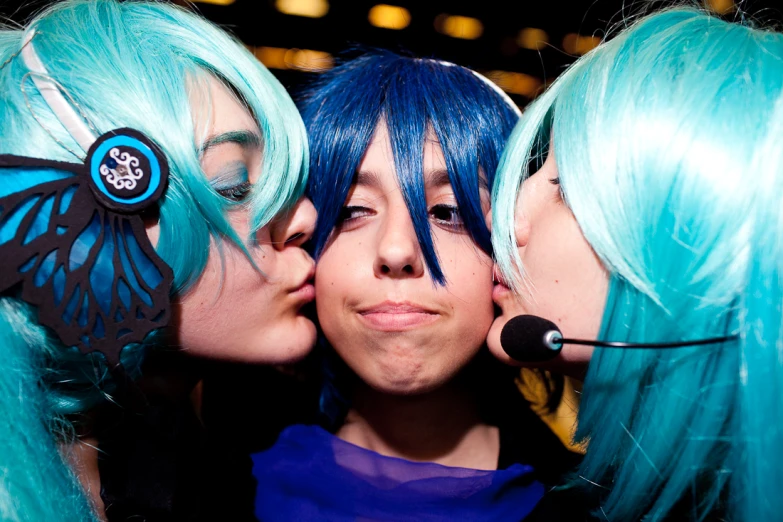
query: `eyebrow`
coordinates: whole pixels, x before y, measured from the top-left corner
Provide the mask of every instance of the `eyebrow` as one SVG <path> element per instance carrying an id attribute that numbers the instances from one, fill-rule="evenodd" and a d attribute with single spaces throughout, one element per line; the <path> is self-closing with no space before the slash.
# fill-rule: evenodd
<path id="1" fill-rule="evenodd" d="M 244 148 L 256 148 L 260 147 L 263 141 L 261 136 L 254 132 L 247 130 L 239 130 L 235 131 L 231 131 L 210 137 L 203 143 L 199 149 L 199 155 L 206 153 L 209 149 L 225 143 L 232 143 L 237 144 Z"/>
<path id="2" fill-rule="evenodd" d="M 440 169 L 426 170 L 424 174 L 425 181 L 425 185 L 435 188 L 439 188 L 447 185 L 451 185 L 448 171 L 446 169 L 442 169 L 438 168 Z"/>
<path id="3" fill-rule="evenodd" d="M 425 185 L 432 188 L 438 188 L 451 185 L 451 181 L 447 170 L 439 168 L 431 170 L 425 171 L 424 175 L 425 181 Z M 378 189 L 382 187 L 379 175 L 375 171 L 361 170 L 356 173 L 352 182 L 352 185 Z M 483 175 L 479 175 L 479 188 L 489 189 L 488 184 L 486 179 Z"/>
<path id="4" fill-rule="evenodd" d="M 362 186 L 375 189 L 380 189 L 382 186 L 379 175 L 375 171 L 361 170 L 355 174 L 352 185 L 358 186 Z"/>
<path id="5" fill-rule="evenodd" d="M 445 169 L 434 169 L 430 171 L 425 171 L 425 186 L 432 188 L 440 188 L 446 186 L 451 186 L 451 182 L 448 171 Z M 480 170 L 478 180 L 479 186 L 479 190 L 491 190 L 485 175 Z"/>
<path id="6" fill-rule="evenodd" d="M 371 188 L 379 188 L 382 184 L 379 176 L 375 171 L 361 170 L 356 173 L 352 184 L 359 186 L 363 186 Z M 448 171 L 444 169 L 433 169 L 425 172 L 424 176 L 426 185 L 434 187 L 440 187 L 446 185 L 450 185 L 450 181 Z"/>

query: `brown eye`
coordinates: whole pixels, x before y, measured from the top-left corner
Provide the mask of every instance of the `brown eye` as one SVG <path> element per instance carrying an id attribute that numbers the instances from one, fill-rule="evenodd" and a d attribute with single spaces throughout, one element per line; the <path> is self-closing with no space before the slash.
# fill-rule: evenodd
<path id="1" fill-rule="evenodd" d="M 453 229 L 460 229 L 464 228 L 464 222 L 459 207 L 452 205 L 440 204 L 432 207 L 429 211 L 430 217 L 440 226 Z"/>

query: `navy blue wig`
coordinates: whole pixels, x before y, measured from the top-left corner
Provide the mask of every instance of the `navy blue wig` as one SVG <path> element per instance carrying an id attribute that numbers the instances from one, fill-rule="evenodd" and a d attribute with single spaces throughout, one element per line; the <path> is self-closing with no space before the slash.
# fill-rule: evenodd
<path id="1" fill-rule="evenodd" d="M 430 231 L 423 177 L 423 154 L 425 138 L 434 135 L 442 148 L 450 180 L 467 230 L 477 245 L 488 254 L 493 250 L 480 203 L 480 187 L 490 187 L 505 143 L 518 118 L 516 112 L 502 96 L 468 69 L 435 60 L 404 57 L 388 51 L 375 51 L 343 64 L 324 75 L 301 99 L 300 109 L 308 131 L 311 154 L 308 194 L 317 209 L 319 217 L 313 238 L 315 258 L 322 253 L 336 224 L 360 163 L 379 123 L 385 123 L 389 133 L 397 175 L 427 266 L 433 279 L 442 285 L 446 282 L 440 267 Z"/>

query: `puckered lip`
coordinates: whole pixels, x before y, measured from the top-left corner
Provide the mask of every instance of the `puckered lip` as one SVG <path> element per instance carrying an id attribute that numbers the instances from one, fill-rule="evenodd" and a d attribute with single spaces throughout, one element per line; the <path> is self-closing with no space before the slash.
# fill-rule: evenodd
<path id="1" fill-rule="evenodd" d="M 407 301 L 399 302 L 387 300 L 377 304 L 360 307 L 357 311 L 360 315 L 379 314 L 430 314 L 435 315 L 439 313 L 436 310 L 419 304 Z"/>
<path id="2" fill-rule="evenodd" d="M 313 285 L 315 276 L 315 263 L 312 261 L 310 267 L 306 275 L 302 281 L 298 285 L 294 287 L 289 291 L 292 293 L 296 293 L 304 288 L 309 285 Z"/>
<path id="3" fill-rule="evenodd" d="M 497 264 L 493 265 L 493 278 L 494 284 L 492 294 L 492 298 L 496 305 L 501 306 L 502 301 L 509 295 L 511 294 L 511 290 L 508 284 L 504 278 Z"/>
<path id="4" fill-rule="evenodd" d="M 502 274 L 497 264 L 493 264 L 493 282 L 496 284 L 500 284 L 508 288 L 509 286 Z"/>

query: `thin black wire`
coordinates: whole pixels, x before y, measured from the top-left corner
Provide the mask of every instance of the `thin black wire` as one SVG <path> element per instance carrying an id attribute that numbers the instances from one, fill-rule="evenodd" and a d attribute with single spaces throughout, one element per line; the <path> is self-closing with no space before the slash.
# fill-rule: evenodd
<path id="1" fill-rule="evenodd" d="M 709 338 L 705 339 L 688 341 L 660 343 L 640 343 L 612 342 L 593 340 L 569 339 L 563 338 L 551 340 L 552 344 L 557 344 L 561 345 L 566 344 L 584 345 L 608 348 L 675 348 L 720 343 L 736 339 L 738 336 L 725 336 L 723 337 Z"/>

